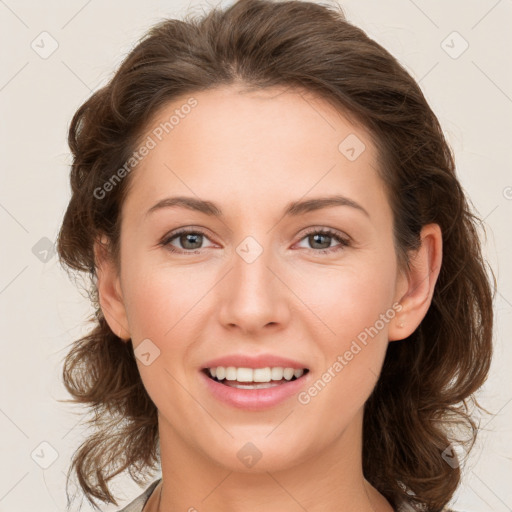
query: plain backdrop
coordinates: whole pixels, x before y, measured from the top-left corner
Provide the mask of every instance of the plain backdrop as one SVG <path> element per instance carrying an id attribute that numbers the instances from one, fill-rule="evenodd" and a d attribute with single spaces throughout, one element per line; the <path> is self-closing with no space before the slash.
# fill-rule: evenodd
<path id="1" fill-rule="evenodd" d="M 53 247 L 70 194 L 68 181 L 70 157 L 66 133 L 73 113 L 89 95 L 110 78 L 124 56 L 151 25 L 165 17 L 179 17 L 190 11 L 199 13 L 210 4 L 196 1 L 164 0 L 65 0 L 0 0 L 0 149 L 1 163 L 0 206 L 1 239 L 0 294 L 1 321 L 0 394 L 0 512 L 19 511 L 57 512 L 66 510 L 65 476 L 72 453 L 84 439 L 83 410 L 58 401 L 69 398 L 61 382 L 61 363 L 69 344 L 89 330 L 85 319 L 93 312 L 83 291 L 76 287 L 58 263 Z M 463 483 L 451 504 L 455 510 L 471 512 L 512 511 L 512 393 L 509 370 L 512 365 L 511 320 L 512 306 L 511 265 L 512 177 L 511 169 L 512 121 L 512 75 L 509 56 L 512 45 L 512 4 L 510 0 L 431 2 L 423 0 L 349 0 L 340 2 L 349 20 L 362 28 L 400 60 L 420 84 L 438 118 L 455 153 L 459 178 L 487 228 L 486 255 L 499 280 L 495 306 L 495 356 L 489 380 L 478 396 L 491 414 L 482 418 L 483 432 L 465 467 Z M 115 489 L 123 499 L 122 507 L 142 492 L 126 475 L 115 480 Z M 105 512 L 118 509 L 112 506 L 103 506 Z M 93 510 L 84 502 L 83 511 Z"/>

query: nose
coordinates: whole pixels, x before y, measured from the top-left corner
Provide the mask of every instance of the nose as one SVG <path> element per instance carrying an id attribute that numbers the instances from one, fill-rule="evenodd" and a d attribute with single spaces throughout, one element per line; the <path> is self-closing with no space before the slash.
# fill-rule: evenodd
<path id="1" fill-rule="evenodd" d="M 277 259 L 267 247 L 259 246 L 254 240 L 247 245 L 241 244 L 233 254 L 231 269 L 222 281 L 220 292 L 221 305 L 219 309 L 219 319 L 223 326 L 229 329 L 237 329 L 246 334 L 254 334 L 264 328 L 280 329 L 284 327 L 290 320 L 290 299 L 293 295 L 286 286 L 284 276 L 280 276 L 279 266 Z"/>

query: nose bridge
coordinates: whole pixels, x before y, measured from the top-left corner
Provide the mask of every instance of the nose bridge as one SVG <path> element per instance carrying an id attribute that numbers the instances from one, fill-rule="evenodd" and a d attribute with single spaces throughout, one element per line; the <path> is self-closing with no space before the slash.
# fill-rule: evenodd
<path id="1" fill-rule="evenodd" d="M 255 236 L 248 236 L 237 245 L 233 254 L 232 269 L 227 280 L 221 312 L 222 322 L 226 324 L 235 324 L 244 329 L 253 330 L 264 326 L 270 323 L 280 323 L 284 321 L 285 305 L 285 297 L 283 285 L 270 269 L 275 268 L 276 256 L 272 251 L 269 237 L 261 237 L 262 243 Z"/>
<path id="2" fill-rule="evenodd" d="M 277 290 L 273 290 L 275 285 L 273 273 L 268 269 L 272 267 L 275 256 L 272 252 L 270 241 L 270 237 L 258 237 L 259 241 L 253 236 L 247 236 L 236 248 L 233 257 L 233 278 L 235 281 L 235 287 L 234 292 L 240 294 L 242 300 L 248 300 L 252 302 L 256 299 L 268 300 L 272 297 L 276 297 Z"/>

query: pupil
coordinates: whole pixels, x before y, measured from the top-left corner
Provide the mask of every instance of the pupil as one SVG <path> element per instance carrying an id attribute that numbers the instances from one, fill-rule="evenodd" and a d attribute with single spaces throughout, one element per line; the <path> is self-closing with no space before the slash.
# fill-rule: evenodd
<path id="1" fill-rule="evenodd" d="M 203 235 L 199 234 L 194 234 L 188 233 L 181 236 L 181 241 L 184 248 L 193 249 L 201 248 L 200 247 L 200 240 L 198 243 L 197 239 Z M 189 237 L 196 238 L 196 242 L 192 241 L 192 244 L 196 243 L 197 245 L 198 246 L 191 247 L 187 247 L 187 243 L 189 242 Z M 184 245 L 183 241 L 185 241 Z"/>
<path id="2" fill-rule="evenodd" d="M 329 235 L 321 234 L 313 234 L 315 235 L 310 235 L 310 240 L 313 239 L 313 246 L 315 242 L 316 243 L 317 243 L 317 239 L 320 238 L 330 238 L 330 236 Z M 330 245 L 330 243 L 326 243 L 328 244 L 324 247 L 321 248 L 328 248 Z M 320 243 L 319 241 L 320 245 L 322 245 L 321 241 Z"/>

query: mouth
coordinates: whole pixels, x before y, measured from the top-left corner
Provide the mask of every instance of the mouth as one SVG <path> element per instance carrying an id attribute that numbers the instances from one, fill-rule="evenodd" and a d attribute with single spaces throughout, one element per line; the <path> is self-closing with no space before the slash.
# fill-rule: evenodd
<path id="1" fill-rule="evenodd" d="M 231 366 L 219 366 L 217 362 L 209 363 L 210 367 L 199 369 L 199 374 L 208 394 L 219 402 L 235 409 L 247 411 L 261 411 L 284 404 L 303 389 L 310 385 L 313 374 L 308 368 L 301 368 L 302 365 L 290 360 L 275 358 L 275 362 L 285 363 L 287 367 L 271 366 L 260 366 L 253 360 L 239 367 Z"/>
<path id="2" fill-rule="evenodd" d="M 301 369 L 285 368 L 262 368 L 254 370 L 250 368 L 219 367 L 215 368 L 204 368 L 201 370 L 209 379 L 229 387 L 241 389 L 264 389 L 284 385 L 302 378 L 310 372 L 308 368 Z"/>

